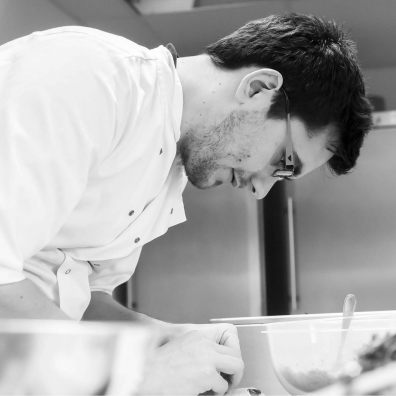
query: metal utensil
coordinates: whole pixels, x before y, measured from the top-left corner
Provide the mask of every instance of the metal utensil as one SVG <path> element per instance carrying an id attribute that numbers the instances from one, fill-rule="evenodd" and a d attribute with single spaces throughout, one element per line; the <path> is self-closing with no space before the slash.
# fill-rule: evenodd
<path id="1" fill-rule="evenodd" d="M 343 307 L 342 328 L 340 344 L 338 350 L 335 363 L 335 367 L 339 367 L 341 362 L 343 350 L 345 344 L 346 338 L 352 319 L 354 313 L 356 308 L 357 302 L 356 296 L 353 294 L 348 294 L 344 300 Z"/>

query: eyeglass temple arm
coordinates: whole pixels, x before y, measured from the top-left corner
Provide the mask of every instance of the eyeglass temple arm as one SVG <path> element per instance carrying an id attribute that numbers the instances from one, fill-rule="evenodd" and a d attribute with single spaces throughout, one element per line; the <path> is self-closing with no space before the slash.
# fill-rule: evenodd
<path id="1" fill-rule="evenodd" d="M 286 155 L 285 162 L 286 167 L 294 167 L 294 158 L 292 142 L 291 138 L 290 121 L 290 113 L 288 113 L 287 116 L 287 130 L 286 132 L 288 136 L 287 137 L 287 142 L 285 150 Z"/>
<path id="2" fill-rule="evenodd" d="M 286 158 L 285 159 L 285 164 L 286 168 L 290 167 L 294 168 L 294 158 L 292 142 L 291 137 L 291 127 L 290 129 L 291 122 L 290 109 L 289 104 L 289 100 L 288 96 L 283 88 L 281 88 L 283 92 L 285 98 L 286 116 L 286 126 L 287 124 L 286 133 L 287 137 L 286 141 L 287 141 L 285 149 Z"/>

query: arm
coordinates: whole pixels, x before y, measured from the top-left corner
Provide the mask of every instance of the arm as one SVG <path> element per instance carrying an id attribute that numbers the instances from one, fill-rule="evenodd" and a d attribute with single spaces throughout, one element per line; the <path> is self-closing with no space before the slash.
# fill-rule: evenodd
<path id="1" fill-rule="evenodd" d="M 110 294 L 103 292 L 95 291 L 91 293 L 91 301 L 83 316 L 83 320 L 112 321 L 138 321 L 151 324 L 154 322 L 161 322 L 144 315 L 131 310 L 114 300 L 114 299 Z"/>
<path id="2" fill-rule="evenodd" d="M 158 320 L 141 313 L 131 310 L 114 300 L 114 299 L 110 294 L 103 292 L 95 291 L 91 293 L 91 301 L 83 316 L 82 320 L 95 321 L 138 321 L 145 324 L 157 326 L 161 330 L 162 338 L 162 343 L 166 342 L 176 334 L 182 332 L 184 328 L 184 325 L 176 325 Z"/>
<path id="3" fill-rule="evenodd" d="M 0 318 L 50 319 L 69 319 L 52 301 L 47 298 L 35 284 L 28 279 L 18 282 L 0 285 Z"/>

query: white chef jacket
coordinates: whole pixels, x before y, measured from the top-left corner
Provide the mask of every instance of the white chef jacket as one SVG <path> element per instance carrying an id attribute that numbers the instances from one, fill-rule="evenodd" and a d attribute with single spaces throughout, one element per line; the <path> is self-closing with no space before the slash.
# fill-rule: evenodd
<path id="1" fill-rule="evenodd" d="M 166 232 L 169 227 L 186 220 L 181 195 L 187 180 L 176 156 L 176 143 L 180 136 L 182 104 L 182 90 L 170 52 L 163 46 L 150 50 L 122 37 L 85 27 L 62 27 L 32 34 L 0 46 L 0 284 L 16 282 L 29 278 L 71 318 L 80 319 L 89 303 L 91 291 L 102 291 L 111 294 L 115 287 L 129 279 L 134 271 L 143 245 Z"/>

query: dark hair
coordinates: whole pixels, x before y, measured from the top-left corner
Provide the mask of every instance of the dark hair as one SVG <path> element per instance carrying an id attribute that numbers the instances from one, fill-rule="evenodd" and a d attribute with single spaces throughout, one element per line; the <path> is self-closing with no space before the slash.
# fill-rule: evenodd
<path id="1" fill-rule="evenodd" d="M 283 86 L 289 98 L 291 115 L 300 118 L 311 133 L 315 130 L 332 124 L 336 126 L 339 134 L 336 143 L 330 144 L 329 148 L 334 154 L 327 164 L 335 174 L 345 174 L 355 165 L 364 137 L 371 127 L 371 107 L 365 93 L 364 81 L 357 61 L 355 44 L 347 36 L 333 21 L 325 21 L 315 16 L 295 14 L 275 15 L 250 22 L 229 35 L 208 46 L 206 52 L 216 66 L 227 69 L 235 69 L 248 66 L 267 67 L 275 69 L 282 74 L 284 81 Z M 278 91 L 269 110 L 268 118 L 285 118 L 284 96 Z"/>

